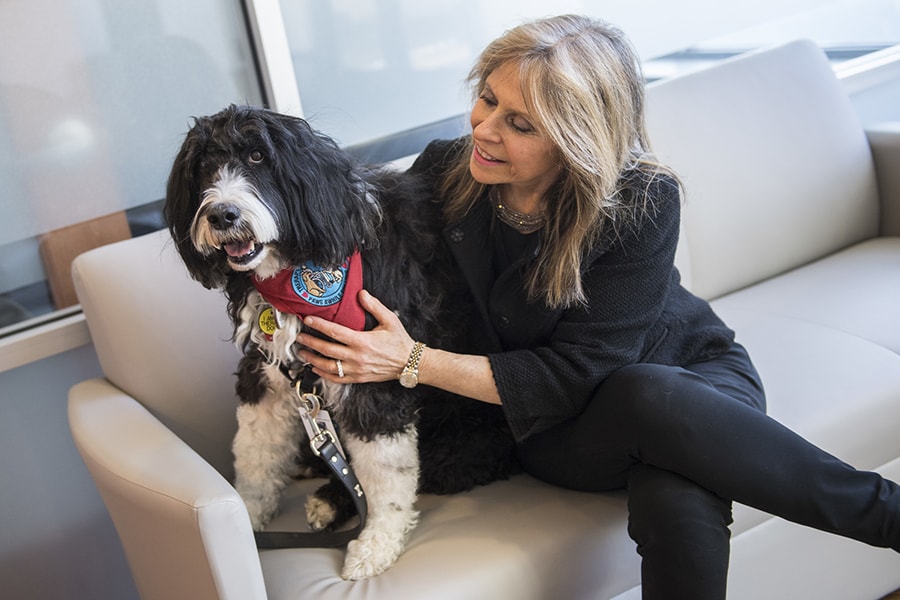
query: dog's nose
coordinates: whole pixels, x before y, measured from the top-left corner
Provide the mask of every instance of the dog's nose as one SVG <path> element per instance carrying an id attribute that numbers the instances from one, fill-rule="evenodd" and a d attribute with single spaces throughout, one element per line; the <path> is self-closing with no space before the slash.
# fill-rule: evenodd
<path id="1" fill-rule="evenodd" d="M 218 204 L 213 206 L 208 210 L 206 218 L 210 225 L 215 229 L 224 231 L 234 226 L 236 222 L 240 219 L 241 214 L 240 209 L 232 205 L 224 204 Z"/>

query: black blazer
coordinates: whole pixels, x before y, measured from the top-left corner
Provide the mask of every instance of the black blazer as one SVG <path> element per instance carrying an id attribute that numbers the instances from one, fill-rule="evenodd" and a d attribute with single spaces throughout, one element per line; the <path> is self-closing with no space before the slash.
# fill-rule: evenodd
<path id="1" fill-rule="evenodd" d="M 540 301 L 528 302 L 522 275 L 539 250 L 539 235 L 521 258 L 495 278 L 492 263 L 492 208 L 488 201 L 478 202 L 461 221 L 446 225 L 443 237 L 466 281 L 481 318 L 474 326 L 476 335 L 471 351 L 488 355 L 498 391 L 515 437 L 521 439 L 581 413 L 598 387 L 613 371 L 627 365 L 643 362 L 682 366 L 719 356 L 731 347 L 735 335 L 713 312 L 708 303 L 684 289 L 673 261 L 679 233 L 680 197 L 678 185 L 669 177 L 657 177 L 652 184 L 653 211 L 636 226 L 619 232 L 594 246 L 583 263 L 582 280 L 588 301 L 587 306 L 552 310 Z M 463 144 L 458 140 L 432 142 L 409 170 L 427 178 L 438 201 L 440 184 L 448 166 L 454 163 Z"/>

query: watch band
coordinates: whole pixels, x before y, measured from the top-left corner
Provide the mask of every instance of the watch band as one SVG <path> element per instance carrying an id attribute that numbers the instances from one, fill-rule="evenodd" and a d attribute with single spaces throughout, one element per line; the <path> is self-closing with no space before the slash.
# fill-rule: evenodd
<path id="1" fill-rule="evenodd" d="M 418 369 L 423 350 L 426 346 L 424 343 L 416 341 L 412 349 L 406 365 L 399 375 L 399 381 L 404 387 L 411 388 L 415 387 L 418 383 Z"/>

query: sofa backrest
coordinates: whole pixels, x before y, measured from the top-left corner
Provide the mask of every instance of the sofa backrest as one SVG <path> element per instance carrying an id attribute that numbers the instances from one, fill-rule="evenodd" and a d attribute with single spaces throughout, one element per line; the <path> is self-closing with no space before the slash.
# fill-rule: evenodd
<path id="1" fill-rule="evenodd" d="M 73 262 L 73 278 L 101 366 L 108 380 L 138 401 L 227 478 L 232 475 L 231 441 L 236 430 L 235 412 L 238 403 L 234 388 L 239 353 L 230 341 L 232 333 L 222 292 L 207 290 L 191 279 L 180 259 L 166 230 L 102 247 L 83 254 Z"/>
<path id="2" fill-rule="evenodd" d="M 873 163 L 864 131 L 825 54 L 811 41 L 799 41 L 738 57 L 701 71 L 651 84 L 647 91 L 647 116 L 650 141 L 659 158 L 677 171 L 685 187 L 682 238 L 677 260 L 688 288 L 708 300 L 794 268 L 878 233 L 878 198 Z"/>

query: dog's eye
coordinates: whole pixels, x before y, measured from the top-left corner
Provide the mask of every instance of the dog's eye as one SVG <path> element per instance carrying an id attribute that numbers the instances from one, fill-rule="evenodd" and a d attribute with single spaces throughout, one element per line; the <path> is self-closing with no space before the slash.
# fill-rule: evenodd
<path id="1" fill-rule="evenodd" d="M 253 164 L 258 164 L 262 162 L 264 158 L 262 152 L 258 150 L 253 150 L 249 155 L 249 162 Z"/>

